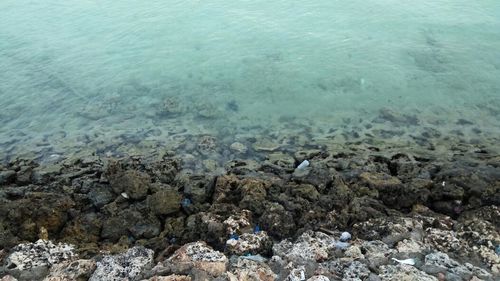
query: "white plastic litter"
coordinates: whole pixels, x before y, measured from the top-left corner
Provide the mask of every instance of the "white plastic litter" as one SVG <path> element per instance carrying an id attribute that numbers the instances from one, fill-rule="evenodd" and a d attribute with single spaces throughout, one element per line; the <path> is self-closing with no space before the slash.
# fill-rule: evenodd
<path id="1" fill-rule="evenodd" d="M 310 162 L 308 160 L 304 160 L 300 165 L 298 165 L 297 169 L 301 170 L 304 169 L 310 165 Z"/>
<path id="2" fill-rule="evenodd" d="M 410 258 L 411 259 L 398 260 L 400 259 L 393 258 L 391 259 L 399 263 L 403 264 L 412 265 L 412 266 L 415 265 L 415 260 Z"/>
<path id="3" fill-rule="evenodd" d="M 349 232 L 342 232 L 340 237 L 340 241 L 345 242 L 351 239 L 352 236 L 351 235 Z"/>
<path id="4" fill-rule="evenodd" d="M 127 199 L 129 198 L 128 194 L 124 192 L 120 194 L 122 195 L 121 196 Z"/>

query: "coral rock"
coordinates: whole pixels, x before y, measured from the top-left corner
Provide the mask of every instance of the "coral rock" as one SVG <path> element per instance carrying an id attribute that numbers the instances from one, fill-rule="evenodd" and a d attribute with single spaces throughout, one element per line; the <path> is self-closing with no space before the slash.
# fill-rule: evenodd
<path id="1" fill-rule="evenodd" d="M 228 264 L 228 260 L 226 256 L 220 252 L 214 250 L 204 242 L 194 242 L 185 245 L 178 249 L 166 262 L 169 263 L 174 271 L 178 271 L 185 272 L 194 269 L 202 271 L 214 276 L 220 275 L 225 272 Z"/>
<path id="2" fill-rule="evenodd" d="M 84 280 L 88 280 L 89 278 L 96 268 L 96 262 L 93 260 L 78 260 L 74 261 L 65 261 L 55 265 L 50 269 L 50 273 L 43 281 L 61 281 Z"/>
<path id="3" fill-rule="evenodd" d="M 72 245 L 60 243 L 56 245 L 50 241 L 43 240 L 39 240 L 34 243 L 21 244 L 13 248 L 12 253 L 7 257 L 5 261 L 7 272 L 17 278 L 23 280 L 41 280 L 48 274 L 50 267 L 61 262 L 75 258 L 74 248 Z"/>
<path id="4" fill-rule="evenodd" d="M 103 257 L 101 261 L 97 262 L 97 267 L 89 280 L 89 281 L 110 280 L 121 280 L 125 277 L 132 279 L 136 277 L 142 272 L 146 270 L 152 266 L 154 253 L 152 250 L 141 247 L 133 247 L 126 252 L 118 255 L 108 256 Z"/>

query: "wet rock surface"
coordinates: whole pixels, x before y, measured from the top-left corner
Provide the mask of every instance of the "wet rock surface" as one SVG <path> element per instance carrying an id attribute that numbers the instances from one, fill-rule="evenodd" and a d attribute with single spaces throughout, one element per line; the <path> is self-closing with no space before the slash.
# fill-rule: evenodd
<path id="1" fill-rule="evenodd" d="M 404 153 L 397 149 L 356 148 L 333 151 L 317 147 L 290 151 L 289 147 L 266 143 L 256 143 L 243 151 L 241 145 L 224 148 L 211 137 L 202 136 L 196 147 L 203 157 L 224 149 L 236 149 L 240 155 L 249 155 L 251 148 L 260 153 L 262 161 L 239 159 L 214 168 L 215 173 L 206 173 L 206 166 L 185 165 L 184 158 L 167 152 L 163 156 L 110 159 L 95 156 L 62 160 L 48 165 L 26 160 L 16 160 L 0 166 L 0 277 L 7 280 L 102 280 L 103 276 L 111 276 L 109 280 L 265 280 L 495 280 L 500 277 L 500 258 L 497 251 L 500 240 L 500 160 L 498 156 L 465 152 L 438 159 L 432 152 Z M 379 119 L 398 124 L 414 122 L 411 116 L 398 116 L 385 111 Z M 297 174 L 296 167 L 306 159 L 311 164 Z M 397 262 L 412 259 L 413 265 Z"/>

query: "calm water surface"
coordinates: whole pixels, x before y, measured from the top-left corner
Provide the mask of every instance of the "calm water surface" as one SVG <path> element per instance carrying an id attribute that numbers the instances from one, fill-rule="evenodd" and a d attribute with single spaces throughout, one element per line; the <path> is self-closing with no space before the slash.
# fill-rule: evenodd
<path id="1" fill-rule="evenodd" d="M 444 134 L 470 122 L 476 129 L 462 133 L 471 137 L 497 138 L 500 130 L 500 0 L 435 0 L 407 1 L 386 0 L 254 1 L 157 1 L 55 1 L 1 0 L 0 5 L 0 149 L 3 157 L 26 153 L 63 153 L 76 147 L 101 147 L 124 140 L 133 143 L 144 140 L 168 142 L 183 134 L 199 134 L 229 135 L 235 139 L 269 133 L 292 134 L 297 127 L 308 126 L 314 136 L 345 126 L 365 125 L 379 115 L 381 108 L 403 116 L 414 116 L 419 120 L 413 131 L 431 126 Z"/>

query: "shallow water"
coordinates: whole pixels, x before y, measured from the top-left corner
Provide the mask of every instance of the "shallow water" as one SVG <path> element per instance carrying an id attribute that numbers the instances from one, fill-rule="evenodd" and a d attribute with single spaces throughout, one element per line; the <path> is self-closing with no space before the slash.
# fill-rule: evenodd
<path id="1" fill-rule="evenodd" d="M 454 134 L 465 141 L 495 142 L 500 135 L 500 2 L 495 0 L 470 1 L 447 0 L 397 1 L 393 0 L 349 1 L 231 1 L 54 1 L 2 0 L 0 4 L 0 138 L 1 158 L 11 158 L 17 155 L 33 155 L 37 157 L 82 150 L 113 154 L 118 143 L 128 144 L 121 152 L 143 153 L 143 149 L 167 147 L 183 136 L 213 135 L 229 141 L 302 134 L 306 132 L 310 139 L 328 138 L 342 130 L 359 132 L 373 125 L 380 130 L 394 128 L 395 122 L 380 120 L 381 111 L 400 118 L 396 125 L 408 133 L 387 138 L 393 141 L 401 141 L 418 131 L 435 130 L 442 136 Z M 334 141 L 352 141 L 345 134 Z M 141 150 L 134 150 L 134 144 L 141 145 Z"/>

